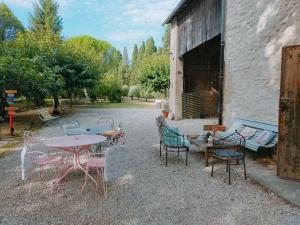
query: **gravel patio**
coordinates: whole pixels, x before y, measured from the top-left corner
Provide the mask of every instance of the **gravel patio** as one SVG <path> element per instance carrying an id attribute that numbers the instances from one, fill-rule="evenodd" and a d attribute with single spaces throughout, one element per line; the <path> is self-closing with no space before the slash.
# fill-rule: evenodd
<path id="1" fill-rule="evenodd" d="M 169 154 L 169 166 L 165 167 L 164 155 L 160 160 L 159 153 L 158 134 L 154 118 L 161 112 L 154 109 L 84 109 L 78 109 L 76 114 L 71 117 L 80 120 L 81 125 L 85 127 L 92 126 L 99 115 L 108 115 L 113 117 L 116 122 L 122 122 L 126 133 L 126 140 L 129 156 L 129 169 L 126 176 L 121 179 L 118 186 L 109 187 L 108 199 L 104 200 L 103 195 L 96 193 L 91 183 L 86 188 L 82 194 L 79 193 L 85 177 L 80 172 L 72 174 L 64 185 L 51 195 L 48 187 L 40 185 L 34 185 L 32 195 L 27 194 L 27 183 L 21 181 L 20 164 L 20 151 L 0 159 L 0 224 L 8 225 L 13 224 L 69 224 L 142 225 L 175 225 L 197 225 L 201 224 L 222 225 L 238 225 L 243 224 L 264 225 L 296 225 L 300 224 L 300 209 L 295 207 L 257 185 L 249 179 L 245 181 L 239 167 L 233 167 L 233 185 L 228 185 L 224 165 L 216 167 L 215 178 L 210 178 L 210 167 L 205 167 L 203 161 L 203 155 L 192 148 L 189 160 L 189 167 L 184 166 L 185 154 L 178 158 L 176 154 Z M 200 133 L 203 124 L 214 122 L 210 120 L 185 120 L 183 121 L 168 121 L 168 123 L 179 127 L 182 133 Z M 41 130 L 37 134 L 46 137 L 51 137 L 63 135 L 60 125 L 66 119 L 61 119 L 56 123 Z M 250 169 L 255 164 L 248 162 Z"/>

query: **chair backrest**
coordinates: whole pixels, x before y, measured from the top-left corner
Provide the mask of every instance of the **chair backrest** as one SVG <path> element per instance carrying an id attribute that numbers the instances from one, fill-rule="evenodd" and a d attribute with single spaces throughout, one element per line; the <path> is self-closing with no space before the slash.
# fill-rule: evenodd
<path id="1" fill-rule="evenodd" d="M 36 138 L 31 131 L 25 131 L 23 135 L 23 141 L 24 145 L 29 144 L 37 143 L 36 142 Z"/>
<path id="2" fill-rule="evenodd" d="M 112 130 L 114 127 L 114 120 L 113 118 L 108 116 L 103 116 L 105 117 L 100 117 L 97 121 L 98 126 L 109 127 L 111 127 Z"/>
<path id="3" fill-rule="evenodd" d="M 225 146 L 232 145 L 237 145 L 244 148 L 241 149 L 244 149 L 246 143 L 246 139 L 239 133 L 237 131 L 225 137 L 217 140 L 213 142 L 214 144 L 214 146 L 223 145 L 227 145 Z"/>
<path id="4" fill-rule="evenodd" d="M 160 140 L 162 140 L 162 134 L 163 136 L 162 132 L 162 128 L 163 126 L 167 127 L 167 124 L 164 117 L 162 116 L 158 116 L 156 119 L 156 124 L 158 128 L 158 131 L 160 136 Z"/>
<path id="5" fill-rule="evenodd" d="M 161 124 L 162 140 L 162 141 L 165 146 L 178 148 L 182 147 L 183 143 L 184 136 L 179 133 L 179 129 L 175 127 L 172 128 L 167 126 L 163 124 Z"/>
<path id="6" fill-rule="evenodd" d="M 127 147 L 124 145 L 114 145 L 113 147 L 107 150 L 106 150 L 105 154 L 104 169 L 104 178 L 106 182 L 109 182 L 120 177 L 124 175 L 127 169 L 129 164 L 127 154 Z"/>
<path id="7" fill-rule="evenodd" d="M 79 128 L 80 128 L 80 124 L 78 120 L 74 119 L 71 119 L 61 125 L 61 127 L 64 131 L 65 132 L 70 129 Z"/>
<path id="8" fill-rule="evenodd" d="M 52 117 L 48 110 L 49 109 L 41 109 L 40 108 L 39 113 L 43 118 L 47 120 L 47 119 L 51 119 Z"/>

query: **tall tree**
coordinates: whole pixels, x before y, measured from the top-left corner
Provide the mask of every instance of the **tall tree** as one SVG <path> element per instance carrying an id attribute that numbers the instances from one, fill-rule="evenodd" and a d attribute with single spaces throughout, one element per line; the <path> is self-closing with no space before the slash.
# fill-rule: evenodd
<path id="1" fill-rule="evenodd" d="M 146 56 L 150 56 L 151 55 L 157 51 L 157 47 L 155 46 L 155 42 L 153 37 L 151 37 L 147 40 L 146 44 L 145 53 Z"/>
<path id="2" fill-rule="evenodd" d="M 128 54 L 127 47 L 124 47 L 123 52 L 122 59 L 122 63 L 123 67 L 128 68 L 129 66 L 129 59 Z"/>
<path id="3" fill-rule="evenodd" d="M 11 40 L 16 38 L 16 36 L 17 32 L 22 31 L 24 31 L 24 28 L 22 24 L 12 12 L 4 3 L 0 3 L 0 40 Z"/>
<path id="4" fill-rule="evenodd" d="M 30 12 L 30 24 L 31 22 L 30 29 L 32 31 L 38 33 L 43 32 L 41 33 L 48 32 L 52 34 L 59 35 L 61 35 L 60 34 L 62 30 L 62 19 L 58 14 L 59 4 L 54 0 L 39 0 L 39 2 L 33 4 L 34 9 L 34 13 L 32 15 Z"/>
<path id="5" fill-rule="evenodd" d="M 138 53 L 139 55 L 137 44 L 135 44 L 133 49 L 132 58 L 132 64 L 134 68 L 137 64 L 138 58 Z"/>
<path id="6" fill-rule="evenodd" d="M 138 53 L 138 58 L 141 59 L 143 58 L 145 54 L 145 50 L 146 46 L 145 47 L 145 42 L 143 41 L 140 47 L 138 52 L 139 54 Z"/>
<path id="7" fill-rule="evenodd" d="M 165 29 L 165 31 L 163 37 L 163 54 L 167 54 L 167 56 L 170 52 L 170 46 L 171 30 L 171 26 L 168 24 Z"/>
<path id="8" fill-rule="evenodd" d="M 29 17 L 30 19 L 30 30 L 41 39 L 49 39 L 51 43 L 56 43 L 52 41 L 60 37 L 62 29 L 62 18 L 58 14 L 59 4 L 54 0 L 39 0 L 39 2 L 33 4 L 34 10 L 33 14 L 30 13 Z M 53 72 L 60 72 L 56 69 L 55 58 L 53 55 L 49 58 L 51 59 L 47 66 L 52 69 L 52 73 L 46 74 L 52 76 L 56 73 Z M 54 103 L 54 107 L 53 112 L 58 113 L 59 100 L 58 95 L 58 91 L 52 92 Z M 58 46 L 52 45 L 54 46 L 50 46 L 51 52 L 55 53 L 59 51 Z M 52 86 L 57 86 L 56 83 L 58 79 L 48 79 L 53 82 L 54 82 Z M 54 76 L 59 76 L 59 73 Z"/>

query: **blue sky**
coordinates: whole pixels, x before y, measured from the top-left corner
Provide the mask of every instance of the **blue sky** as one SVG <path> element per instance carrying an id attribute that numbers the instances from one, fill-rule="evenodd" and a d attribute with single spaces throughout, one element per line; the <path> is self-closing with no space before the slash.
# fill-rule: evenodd
<path id="1" fill-rule="evenodd" d="M 64 29 L 62 34 L 66 37 L 87 34 L 97 38 L 106 40 L 122 51 L 125 45 L 131 54 L 134 43 L 139 44 L 150 36 L 154 37 L 157 45 L 161 45 L 161 40 L 164 28 L 161 25 L 163 21 L 176 6 L 180 0 L 56 0 L 60 5 L 60 14 L 63 18 L 63 23 Z M 1 0 L 7 4 L 10 8 L 26 27 L 28 26 L 28 12 L 33 10 L 32 3 L 37 0 Z"/>

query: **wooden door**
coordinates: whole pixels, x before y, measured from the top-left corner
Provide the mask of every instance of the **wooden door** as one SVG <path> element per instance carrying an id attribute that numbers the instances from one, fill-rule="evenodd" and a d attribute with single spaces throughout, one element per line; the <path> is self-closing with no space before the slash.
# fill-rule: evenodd
<path id="1" fill-rule="evenodd" d="M 290 179 L 300 180 L 300 46 L 283 47 L 282 66 L 282 73 L 281 84 L 280 99 L 279 122 L 279 131 L 278 154 L 278 176 Z"/>

